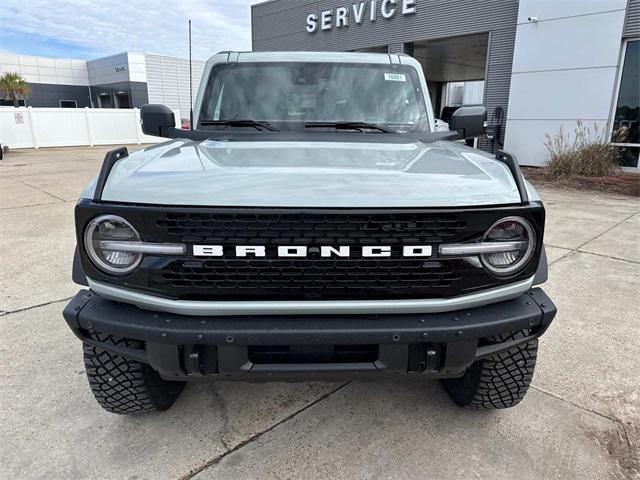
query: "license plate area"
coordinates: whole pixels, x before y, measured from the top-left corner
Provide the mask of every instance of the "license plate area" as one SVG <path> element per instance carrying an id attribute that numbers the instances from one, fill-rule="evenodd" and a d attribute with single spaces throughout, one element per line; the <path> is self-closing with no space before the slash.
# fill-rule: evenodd
<path id="1" fill-rule="evenodd" d="M 251 345 L 247 347 L 249 361 L 255 364 L 299 364 L 336 363 L 344 364 L 353 363 L 375 362 L 379 356 L 379 350 L 378 345 L 359 345 Z"/>

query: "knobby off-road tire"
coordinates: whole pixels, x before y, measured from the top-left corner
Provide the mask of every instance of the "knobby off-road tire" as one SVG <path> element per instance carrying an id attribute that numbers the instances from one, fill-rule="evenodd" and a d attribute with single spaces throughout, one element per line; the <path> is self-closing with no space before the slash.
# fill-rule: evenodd
<path id="1" fill-rule="evenodd" d="M 184 387 L 185 382 L 175 382 L 163 380 L 156 371 L 148 365 L 85 343 L 83 347 L 85 367 L 90 387 L 94 396 L 101 407 L 112 413 L 120 414 L 143 413 L 167 410 L 177 399 Z M 96 334 L 92 336 L 101 342 L 109 343 L 117 346 L 133 348 L 138 347 L 138 342 L 109 335 Z"/>
<path id="2" fill-rule="evenodd" d="M 493 356 L 476 362 L 468 368 L 463 377 L 443 380 L 444 387 L 455 403 L 466 408 L 479 409 L 490 409 L 507 408 L 517 405 L 524 397 L 530 385 L 533 376 L 537 354 L 538 341 L 535 339 Z M 490 338 L 486 343 L 500 343 L 529 335 L 529 331 L 520 331 L 515 333 L 500 335 Z"/>

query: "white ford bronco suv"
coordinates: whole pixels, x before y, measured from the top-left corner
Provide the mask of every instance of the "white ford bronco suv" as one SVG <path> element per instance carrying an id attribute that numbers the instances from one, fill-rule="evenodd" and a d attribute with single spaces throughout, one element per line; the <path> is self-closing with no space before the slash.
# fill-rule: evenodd
<path id="1" fill-rule="evenodd" d="M 101 406 L 114 414 L 168 410 L 189 380 L 297 381 L 342 378 L 393 378 L 402 374 L 419 380 L 438 378 L 455 403 L 470 408 L 502 408 L 516 405 L 526 393 L 534 371 L 538 341 L 556 314 L 555 306 L 538 286 L 548 278 L 543 238 L 545 210 L 534 188 L 524 180 L 514 156 L 499 151 L 495 156 L 455 141 L 483 136 L 487 111 L 482 107 L 459 108 L 452 117 L 449 131 L 437 131 L 422 68 L 416 60 L 404 55 L 302 52 L 252 53 L 223 52 L 208 60 L 196 99 L 192 130 L 176 129 L 173 112 L 163 105 L 146 105 L 140 110 L 144 133 L 171 139 L 129 154 L 124 147 L 108 152 L 98 177 L 83 192 L 75 210 L 77 245 L 73 268 L 73 281 L 85 286 L 66 306 L 63 317 L 82 342 L 90 388 Z"/>

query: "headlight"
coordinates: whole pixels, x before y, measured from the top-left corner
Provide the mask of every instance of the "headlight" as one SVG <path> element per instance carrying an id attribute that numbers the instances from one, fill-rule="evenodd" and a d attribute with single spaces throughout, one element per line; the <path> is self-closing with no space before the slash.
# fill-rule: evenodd
<path id="1" fill-rule="evenodd" d="M 140 237 L 136 230 L 123 218 L 111 215 L 105 215 L 93 219 L 86 228 L 84 238 L 85 248 L 92 262 L 99 268 L 107 273 L 119 275 L 127 274 L 136 268 L 142 259 L 142 254 L 117 248 L 109 249 L 110 245 L 118 246 L 118 242 L 140 242 Z"/>
<path id="2" fill-rule="evenodd" d="M 480 258 L 485 268 L 497 275 L 507 275 L 512 274 L 523 268 L 530 260 L 535 250 L 536 242 L 534 230 L 528 221 L 520 217 L 506 217 L 493 224 L 483 238 L 483 243 L 489 244 L 499 247 L 501 243 L 505 247 L 504 251 L 497 251 L 482 254 Z"/>

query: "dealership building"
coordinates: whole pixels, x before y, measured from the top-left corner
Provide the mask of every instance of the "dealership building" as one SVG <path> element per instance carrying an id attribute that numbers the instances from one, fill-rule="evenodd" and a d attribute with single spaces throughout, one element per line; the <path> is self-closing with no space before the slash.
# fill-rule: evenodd
<path id="1" fill-rule="evenodd" d="M 147 103 L 162 103 L 173 109 L 179 109 L 183 118 L 189 118 L 189 59 L 168 56 L 129 52 L 125 52 L 93 60 L 85 60 L 4 54 L 0 54 L 0 74 L 7 72 L 16 72 L 21 74 L 32 89 L 28 99 L 20 101 L 24 105 L 35 107 L 50 107 L 77 108 L 84 107 L 107 108 L 135 108 Z M 197 91 L 205 62 L 193 60 L 193 92 Z M 12 101 L 4 100 L 4 104 L 11 104 Z"/>
<path id="2" fill-rule="evenodd" d="M 640 100 L 640 0 L 296 0 L 270 0 L 252 6 L 252 46 L 255 51 L 279 50 L 352 51 L 408 54 L 418 59 L 424 70 L 436 116 L 446 119 L 453 107 L 465 104 L 482 103 L 487 107 L 489 123 L 500 133 L 495 141 L 482 140 L 480 147 L 488 150 L 503 148 L 516 154 L 523 165 L 541 165 L 546 158 L 545 135 L 555 135 L 561 128 L 571 133 L 581 120 L 593 131 L 597 127 L 607 139 L 620 146 L 622 162 L 625 166 L 638 168 Z"/>

